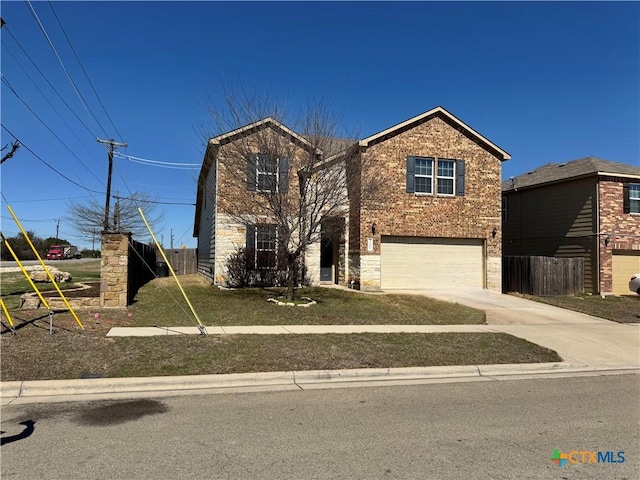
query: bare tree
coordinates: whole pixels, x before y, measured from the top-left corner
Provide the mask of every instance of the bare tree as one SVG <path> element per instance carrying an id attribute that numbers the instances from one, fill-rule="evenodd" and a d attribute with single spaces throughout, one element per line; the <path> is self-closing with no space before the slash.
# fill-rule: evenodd
<path id="1" fill-rule="evenodd" d="M 109 230 L 119 232 L 130 232 L 134 237 L 145 238 L 149 235 L 148 231 L 138 212 L 138 206 L 142 209 L 152 229 L 156 228 L 164 219 L 162 212 L 156 212 L 156 203 L 149 195 L 143 192 L 136 192 L 126 197 L 116 195 L 112 215 L 109 221 Z M 104 231 L 104 205 L 96 199 L 92 198 L 86 201 L 70 203 L 68 220 L 82 237 L 86 239 L 93 239 L 96 233 Z"/>
<path id="2" fill-rule="evenodd" d="M 227 90 L 223 105 L 211 104 L 209 110 L 216 135 L 239 132 L 250 126 L 245 135 L 233 135 L 234 140 L 206 151 L 217 156 L 218 175 L 227 181 L 226 194 L 217 198 L 218 209 L 249 227 L 258 223 L 272 224 L 278 247 L 278 260 L 286 267 L 287 299 L 294 299 L 298 269 L 310 245 L 320 241 L 323 226 L 331 225 L 333 219 L 349 217 L 350 203 L 376 193 L 380 180 L 372 177 L 364 167 L 355 135 L 345 135 L 340 127 L 339 118 L 331 113 L 326 101 L 313 102 L 302 109 L 298 115 L 289 116 L 279 104 L 270 101 L 266 96 L 243 94 L 238 98 Z"/>
<path id="3" fill-rule="evenodd" d="M 13 157 L 13 156 L 20 146 L 19 142 L 16 139 L 11 145 L 11 150 L 2 157 L 0 161 L 0 164 L 4 163 L 7 160 Z M 3 151 L 7 148 L 9 144 L 6 144 L 5 146 L 1 148 L 1 151 Z"/>

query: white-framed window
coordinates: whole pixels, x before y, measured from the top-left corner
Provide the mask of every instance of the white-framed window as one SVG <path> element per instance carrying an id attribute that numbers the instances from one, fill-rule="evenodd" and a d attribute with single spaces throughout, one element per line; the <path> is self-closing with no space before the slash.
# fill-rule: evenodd
<path id="1" fill-rule="evenodd" d="M 406 193 L 415 194 L 433 194 L 445 196 L 465 196 L 465 160 L 459 159 L 438 159 L 431 157 L 410 156 L 406 156 Z"/>
<path id="2" fill-rule="evenodd" d="M 631 183 L 629 186 L 629 213 L 633 213 L 640 214 L 640 184 Z"/>
<path id="3" fill-rule="evenodd" d="M 277 226 L 269 224 L 257 224 L 255 227 L 255 264 L 257 269 L 269 269 L 276 268 L 277 264 Z"/>
<path id="4" fill-rule="evenodd" d="M 259 155 L 256 162 L 256 191 L 262 191 L 273 192 L 277 191 L 278 183 L 278 160 L 264 155 Z"/>
<path id="5" fill-rule="evenodd" d="M 437 193 L 440 195 L 455 195 L 455 161 L 453 160 L 437 159 Z"/>
<path id="6" fill-rule="evenodd" d="M 414 167 L 414 188 L 415 193 L 424 193 L 431 194 L 433 191 L 433 159 L 427 158 L 416 157 Z"/>
<path id="7" fill-rule="evenodd" d="M 281 157 L 263 154 L 250 154 L 247 160 L 247 190 L 252 191 L 275 193 L 288 193 L 289 173 L 289 159 L 285 157 Z"/>

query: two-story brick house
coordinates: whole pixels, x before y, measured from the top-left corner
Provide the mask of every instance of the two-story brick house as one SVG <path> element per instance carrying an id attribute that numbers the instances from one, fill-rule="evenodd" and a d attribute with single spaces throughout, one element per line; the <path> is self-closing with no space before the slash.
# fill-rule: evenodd
<path id="1" fill-rule="evenodd" d="M 640 272 L 640 167 L 593 157 L 587 157 L 563 163 L 550 163 L 536 169 L 503 182 L 503 255 L 510 256 L 582 257 L 584 261 L 584 284 L 586 293 L 605 293 L 628 294 L 628 281 L 632 274 Z"/>
<path id="2" fill-rule="evenodd" d="M 365 290 L 381 290 L 438 287 L 475 287 L 501 290 L 501 162 L 510 158 L 509 154 L 441 107 L 431 110 L 362 140 L 349 147 L 358 151 L 362 177 L 373 175 L 384 180 L 375 198 L 362 199 L 351 194 L 342 213 L 331 220 L 341 228 L 327 228 L 327 235 L 306 252 L 307 275 L 313 284 L 327 281 L 344 284 L 354 280 Z M 223 167 L 225 148 L 259 129 L 268 127 L 300 149 L 312 148 L 305 138 L 270 118 L 214 138 L 209 141 L 199 178 L 194 233 L 198 240 L 198 271 L 219 285 L 225 282 L 225 260 L 239 244 L 277 253 L 275 245 L 268 245 L 267 220 L 257 224 L 255 230 L 234 220 L 227 208 L 228 199 L 247 194 L 247 185 L 255 183 L 253 167 L 248 168 L 245 179 L 231 178 Z M 297 176 L 294 153 L 285 165 L 277 165 L 277 177 L 294 193 Z M 334 152 L 318 152 L 320 162 Z"/>

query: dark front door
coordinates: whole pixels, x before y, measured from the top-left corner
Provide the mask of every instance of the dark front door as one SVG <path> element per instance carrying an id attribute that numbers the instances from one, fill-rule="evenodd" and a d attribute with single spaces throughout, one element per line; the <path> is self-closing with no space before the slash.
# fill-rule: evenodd
<path id="1" fill-rule="evenodd" d="M 327 237 L 321 238 L 320 272 L 320 281 L 324 282 L 328 282 L 332 281 L 333 260 L 334 254 L 334 245 L 332 239 Z"/>

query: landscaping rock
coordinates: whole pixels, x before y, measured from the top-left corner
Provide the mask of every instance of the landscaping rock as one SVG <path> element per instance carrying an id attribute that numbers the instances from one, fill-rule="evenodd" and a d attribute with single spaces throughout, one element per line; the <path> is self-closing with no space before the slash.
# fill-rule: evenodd
<path id="1" fill-rule="evenodd" d="M 27 293 L 20 296 L 20 308 L 25 309 L 36 309 L 40 308 L 42 304 L 40 299 L 36 296 L 30 293 Z"/>
<path id="2" fill-rule="evenodd" d="M 57 283 L 58 282 L 70 282 L 72 279 L 71 275 L 67 272 L 64 272 L 54 267 L 49 267 L 49 271 Z M 49 277 L 43 269 L 38 269 L 30 272 L 30 277 L 32 281 L 37 282 L 50 282 Z"/>

